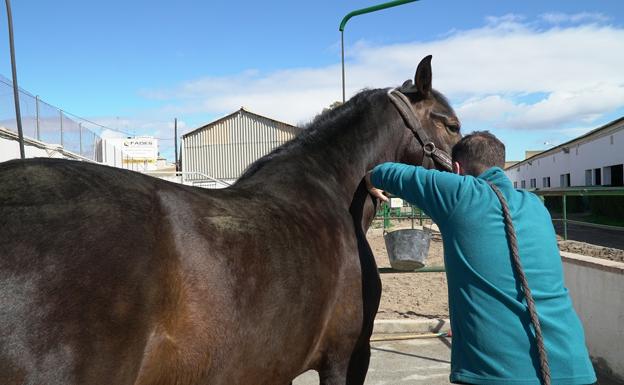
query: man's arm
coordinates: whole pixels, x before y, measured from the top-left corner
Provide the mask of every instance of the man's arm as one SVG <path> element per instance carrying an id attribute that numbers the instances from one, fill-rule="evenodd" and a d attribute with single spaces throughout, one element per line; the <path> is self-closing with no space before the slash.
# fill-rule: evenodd
<path id="1" fill-rule="evenodd" d="M 422 167 L 396 163 L 384 163 L 377 166 L 371 171 L 370 180 L 373 186 L 391 193 L 404 199 L 420 208 L 438 223 L 444 222 L 454 211 L 461 196 L 462 187 L 466 185 L 467 178 L 456 174 L 434 170 L 429 170 Z"/>

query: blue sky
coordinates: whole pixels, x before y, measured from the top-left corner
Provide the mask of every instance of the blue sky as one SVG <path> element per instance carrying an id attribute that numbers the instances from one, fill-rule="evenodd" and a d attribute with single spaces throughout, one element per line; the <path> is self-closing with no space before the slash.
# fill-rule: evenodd
<path id="1" fill-rule="evenodd" d="M 108 126 L 136 133 L 171 139 L 173 117 L 177 117 L 183 133 L 242 107 L 293 124 L 305 123 L 326 106 L 341 98 L 339 21 L 350 11 L 379 3 L 365 0 L 300 2 L 296 1 L 107 1 L 12 1 L 19 86 L 60 108 Z M 545 149 L 544 142 L 559 144 L 624 114 L 624 2 L 619 0 L 582 2 L 562 1 L 421 1 L 351 19 L 346 28 L 345 41 L 347 52 L 347 95 L 351 95 L 365 87 L 395 86 L 412 77 L 419 59 L 433 53 L 434 86 L 449 97 L 463 123 L 464 132 L 487 128 L 506 141 L 509 159 L 521 159 L 525 149 Z M 0 74 L 10 78 L 10 59 L 4 53 L 0 62 Z M 162 141 L 161 154 L 172 158 L 172 140 Z M 8 53 L 6 30 L 3 26 L 0 51 Z"/>

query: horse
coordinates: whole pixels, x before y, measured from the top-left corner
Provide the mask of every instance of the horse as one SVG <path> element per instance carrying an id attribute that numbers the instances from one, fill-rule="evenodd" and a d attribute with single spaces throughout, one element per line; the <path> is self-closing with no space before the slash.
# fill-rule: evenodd
<path id="1" fill-rule="evenodd" d="M 421 164 L 432 152 L 416 133 L 428 135 L 428 145 L 447 152 L 460 137 L 458 119 L 443 95 L 431 88 L 431 56 L 420 61 L 414 79 L 397 90 L 408 103 L 413 117 L 407 119 L 385 89 L 365 90 L 312 122 L 299 136 L 252 164 L 236 183 L 227 189 L 209 190 L 172 183 L 135 172 L 91 163 L 54 159 L 12 160 L 0 165 L 0 384 L 233 385 L 286 385 L 306 370 L 317 370 L 322 385 L 363 384 L 370 360 L 370 338 L 381 292 L 380 278 L 365 235 L 374 207 L 362 180 L 366 172 L 379 162 L 392 161 Z"/>

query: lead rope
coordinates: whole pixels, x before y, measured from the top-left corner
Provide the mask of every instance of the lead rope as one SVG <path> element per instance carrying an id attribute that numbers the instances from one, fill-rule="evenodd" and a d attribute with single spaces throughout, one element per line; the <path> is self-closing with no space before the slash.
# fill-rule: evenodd
<path id="1" fill-rule="evenodd" d="M 530 316 L 535 332 L 535 338 L 539 356 L 542 384 L 547 385 L 551 384 L 550 372 L 547 355 L 544 345 L 543 337 L 539 319 L 537 313 L 534 300 L 520 261 L 516 235 L 508 205 L 506 200 L 496 185 L 488 182 L 496 194 L 501 204 L 504 218 L 506 234 L 508 238 L 512 256 L 513 267 L 521 283 L 524 294 L 526 298 L 527 305 Z"/>

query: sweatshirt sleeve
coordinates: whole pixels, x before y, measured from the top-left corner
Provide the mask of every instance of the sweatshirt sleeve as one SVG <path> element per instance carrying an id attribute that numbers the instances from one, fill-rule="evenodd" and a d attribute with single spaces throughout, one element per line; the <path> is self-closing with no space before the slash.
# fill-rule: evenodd
<path id="1" fill-rule="evenodd" d="M 371 175 L 371 181 L 374 186 L 404 199 L 420 208 L 438 224 L 445 223 L 448 217 L 452 215 L 459 202 L 462 188 L 466 181 L 466 177 L 451 173 L 425 169 L 423 167 L 397 163 L 383 163 L 374 168 Z"/>

